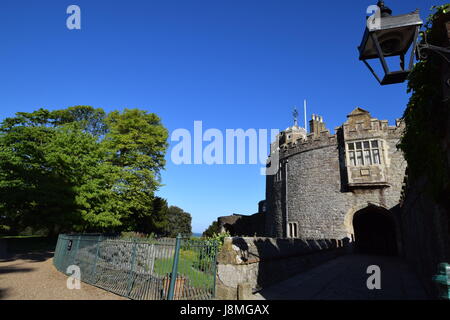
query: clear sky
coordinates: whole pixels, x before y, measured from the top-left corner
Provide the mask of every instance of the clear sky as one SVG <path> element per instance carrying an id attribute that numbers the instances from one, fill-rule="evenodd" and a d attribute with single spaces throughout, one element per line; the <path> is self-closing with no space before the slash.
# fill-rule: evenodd
<path id="1" fill-rule="evenodd" d="M 401 116 L 408 100 L 405 84 L 381 87 L 358 59 L 357 47 L 360 43 L 365 25 L 366 8 L 377 0 L 340 1 L 260 0 L 53 0 L 0 0 L 0 120 L 19 111 L 32 111 L 40 107 L 54 109 L 77 105 L 89 105 L 110 110 L 128 108 L 141 108 L 158 114 L 170 132 L 180 127 L 193 131 L 193 122 L 201 119 L 204 128 L 231 129 L 283 129 L 292 124 L 292 109 L 295 104 L 301 108 L 304 99 L 308 100 L 308 117 L 313 113 L 322 115 L 327 127 L 332 131 L 346 120 L 346 115 L 358 106 L 369 110 L 374 117 L 389 120 L 390 125 Z M 193 232 L 202 232 L 216 217 L 233 213 L 250 214 L 257 212 L 257 202 L 265 198 L 265 177 L 260 175 L 261 165 L 176 165 L 169 159 L 174 142 L 168 152 L 166 169 L 162 176 L 164 185 L 157 194 L 193 215 Z M 427 18 L 431 6 L 447 3 L 439 0 L 387 0 L 386 4 L 397 14 L 408 13 L 419 7 L 423 19 Z M 73 3 L 81 8 L 81 30 L 70 30 L 66 27 L 67 7 Z"/>

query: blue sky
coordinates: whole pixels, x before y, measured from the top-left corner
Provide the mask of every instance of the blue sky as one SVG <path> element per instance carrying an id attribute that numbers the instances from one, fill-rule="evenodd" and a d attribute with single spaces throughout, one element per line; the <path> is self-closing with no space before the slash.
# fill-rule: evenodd
<path id="1" fill-rule="evenodd" d="M 110 110 L 129 108 L 141 108 L 158 114 L 170 132 L 178 128 L 193 130 L 193 121 L 202 120 L 204 128 L 231 129 L 283 129 L 292 124 L 292 109 L 294 105 L 301 107 L 304 99 L 308 99 L 308 116 L 313 113 L 322 115 L 327 126 L 332 131 L 346 120 L 346 115 L 358 106 L 367 109 L 377 118 L 389 120 L 391 124 L 401 116 L 408 100 L 405 84 L 381 87 L 358 59 L 357 49 L 364 29 L 366 8 L 377 1 L 223 0 L 101 0 L 41 1 L 0 0 L 0 120 L 19 111 L 32 111 L 40 107 L 55 109 L 76 105 L 89 105 Z M 157 194 L 193 215 L 193 232 L 202 232 L 216 217 L 234 213 L 251 214 L 257 211 L 257 202 L 265 198 L 265 178 L 259 174 L 261 165 L 176 165 L 171 162 L 169 148 L 166 169 L 162 176 L 165 185 Z M 446 2 L 421 0 L 401 1 L 386 1 L 395 14 L 408 13 L 419 7 L 423 19 L 427 18 L 431 6 Z M 69 30 L 66 26 L 66 8 L 74 3 L 81 8 L 81 30 Z"/>

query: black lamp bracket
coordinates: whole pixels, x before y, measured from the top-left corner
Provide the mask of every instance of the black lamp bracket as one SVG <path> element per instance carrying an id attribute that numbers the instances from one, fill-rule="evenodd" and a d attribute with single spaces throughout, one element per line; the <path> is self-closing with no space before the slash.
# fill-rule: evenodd
<path id="1" fill-rule="evenodd" d="M 439 55 L 446 61 L 450 64 L 450 47 L 442 47 L 429 44 L 427 41 L 426 33 L 422 32 L 423 38 L 423 42 L 418 44 L 417 45 L 417 59 L 420 60 L 427 59 L 428 57 L 428 52 L 434 52 L 434 53 Z"/>

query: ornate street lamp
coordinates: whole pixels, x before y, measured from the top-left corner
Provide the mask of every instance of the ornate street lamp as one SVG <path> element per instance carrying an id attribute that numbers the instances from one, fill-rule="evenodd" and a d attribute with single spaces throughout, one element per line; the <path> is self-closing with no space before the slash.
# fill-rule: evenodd
<path id="1" fill-rule="evenodd" d="M 418 10 L 409 14 L 396 16 L 392 16 L 392 10 L 385 6 L 384 1 L 378 1 L 377 5 L 369 8 L 374 10 L 375 14 L 367 19 L 367 25 L 362 42 L 358 49 L 360 54 L 359 59 L 363 61 L 382 86 L 385 85 L 404 82 L 412 69 L 417 48 L 417 41 L 420 29 L 423 24 Z M 384 75 L 382 80 L 367 61 L 372 59 L 379 59 L 384 71 Z M 390 70 L 386 60 L 387 57 L 396 57 L 397 55 L 400 60 L 400 70 L 394 71 Z M 405 56 L 412 45 L 412 50 L 408 65 L 405 67 Z"/>

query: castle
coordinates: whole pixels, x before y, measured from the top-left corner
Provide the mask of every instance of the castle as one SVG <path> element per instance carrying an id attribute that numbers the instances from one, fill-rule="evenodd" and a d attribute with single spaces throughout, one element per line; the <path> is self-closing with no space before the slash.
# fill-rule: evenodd
<path id="1" fill-rule="evenodd" d="M 237 235 L 311 239 L 347 239 L 358 242 L 360 247 L 369 250 L 396 253 L 401 245 L 398 218 L 398 210 L 405 173 L 407 165 L 402 153 L 397 147 L 404 128 L 403 122 L 397 120 L 395 126 L 389 126 L 388 121 L 372 118 L 369 112 L 361 108 L 356 108 L 347 117 L 347 121 L 335 129 L 336 133 L 332 135 L 326 127 L 322 117 L 313 115 L 308 133 L 296 123 L 280 133 L 272 144 L 269 159 L 269 167 L 276 166 L 276 174 L 266 176 L 266 200 L 260 203 L 258 213 L 251 216 L 242 216 L 220 217 L 218 221 L 223 230 L 227 230 Z"/>

